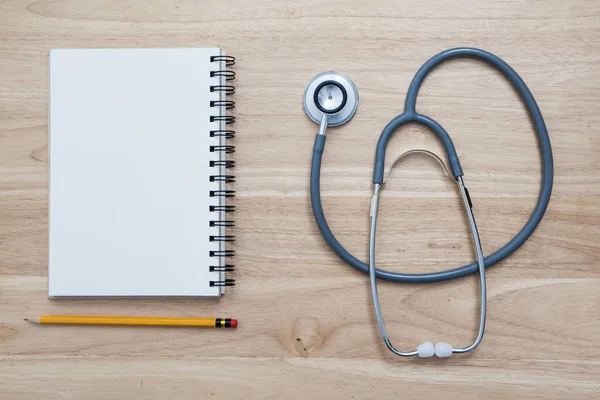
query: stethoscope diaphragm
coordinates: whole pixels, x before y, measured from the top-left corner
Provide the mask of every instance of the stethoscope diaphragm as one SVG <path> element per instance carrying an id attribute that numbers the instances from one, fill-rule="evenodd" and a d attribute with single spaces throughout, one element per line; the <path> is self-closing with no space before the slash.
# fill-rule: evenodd
<path id="1" fill-rule="evenodd" d="M 328 126 L 338 126 L 350 120 L 356 112 L 358 105 L 358 94 L 355 84 L 346 76 L 336 72 L 324 72 L 314 77 L 307 86 L 304 93 L 304 107 L 310 119 L 316 123 L 320 123 L 324 114 L 328 114 Z"/>

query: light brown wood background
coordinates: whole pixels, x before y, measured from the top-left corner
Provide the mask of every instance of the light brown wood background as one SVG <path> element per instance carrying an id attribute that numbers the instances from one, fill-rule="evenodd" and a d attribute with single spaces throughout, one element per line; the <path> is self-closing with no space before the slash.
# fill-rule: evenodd
<path id="1" fill-rule="evenodd" d="M 300 399 L 314 398 L 589 399 L 600 397 L 600 240 L 600 116 L 600 1 L 352 1 L 148 1 L 4 0 L 0 2 L 0 399 L 157 399 L 161 398 Z M 367 277 L 343 264 L 326 246 L 313 221 L 308 194 L 310 157 L 317 126 L 308 120 L 302 106 L 303 88 L 314 75 L 327 69 L 347 73 L 360 91 L 360 107 L 351 124 L 329 131 L 322 178 L 324 208 L 337 238 L 355 254 L 366 260 L 370 182 L 376 141 L 383 126 L 403 109 L 404 96 L 414 72 L 433 54 L 452 46 L 480 46 L 504 58 L 522 75 L 539 103 L 551 135 L 556 169 L 553 197 L 546 216 L 532 238 L 514 255 L 489 271 L 489 316 L 485 340 L 475 353 L 446 360 L 399 359 L 382 345 L 374 320 Z M 236 56 L 237 176 L 237 287 L 220 300 L 48 300 L 46 295 L 47 265 L 47 56 L 49 49 L 65 47 L 106 47 L 217 46 Z M 497 72 L 475 61 L 456 60 L 434 71 L 421 91 L 417 108 L 443 124 L 455 141 L 473 200 L 486 255 L 502 246 L 522 227 L 534 206 L 540 186 L 540 163 L 534 131 L 516 94 Z M 383 195 L 378 251 L 381 267 L 415 273 L 455 267 L 474 260 L 469 234 L 455 188 L 433 161 L 415 156 L 403 163 Z M 471 343 L 477 327 L 477 282 L 474 276 L 457 281 L 432 285 L 380 284 L 385 317 L 394 345 L 409 350 L 424 341 L 447 341 L 457 346 Z M 232 316 L 241 320 L 236 331 L 32 326 L 21 319 L 46 313 Z M 412 125 L 399 131 L 388 148 L 388 164 L 401 152 L 418 146 L 441 152 L 431 132 Z"/>

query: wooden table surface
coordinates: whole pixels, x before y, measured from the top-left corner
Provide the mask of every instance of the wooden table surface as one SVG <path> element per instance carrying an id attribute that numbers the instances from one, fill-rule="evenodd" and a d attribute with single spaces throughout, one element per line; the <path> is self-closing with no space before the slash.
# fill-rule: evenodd
<path id="1" fill-rule="evenodd" d="M 600 397 L 600 151 L 598 105 L 600 101 L 600 2 L 596 1 L 364 1 L 147 1 L 3 0 L 0 4 L 0 399 L 157 399 L 161 398 L 298 399 L 314 398 L 583 399 Z M 489 311 L 485 340 L 473 354 L 444 360 L 399 359 L 384 347 L 376 327 L 367 277 L 342 263 L 325 244 L 315 224 L 309 203 L 309 168 L 316 125 L 305 117 L 301 95 L 307 82 L 320 71 L 335 70 L 348 74 L 356 82 L 362 103 L 350 124 L 329 131 L 323 167 L 322 192 L 325 211 L 336 237 L 359 258 L 366 259 L 372 167 L 377 139 L 384 125 L 403 109 L 404 96 L 414 72 L 433 54 L 456 45 L 482 47 L 502 57 L 521 74 L 538 101 L 550 133 L 555 158 L 555 184 L 548 212 L 533 236 L 517 253 L 488 271 Z M 236 57 L 237 201 L 237 287 L 220 300 L 47 300 L 47 186 L 48 50 L 61 47 L 209 47 L 219 45 Z M 455 141 L 473 200 L 486 255 L 501 247 L 521 228 L 534 207 L 540 187 L 540 157 L 531 123 L 515 92 L 494 70 L 476 61 L 456 60 L 437 69 L 424 83 L 417 109 L 441 122 Z M 469 233 L 456 189 L 431 159 L 414 156 L 402 163 L 384 193 L 378 237 L 379 267 L 414 273 L 457 267 L 474 259 Z M 379 284 L 383 310 L 394 345 L 409 350 L 424 341 L 446 341 L 457 346 L 471 343 L 477 329 L 478 291 L 476 275 L 448 283 L 423 285 Z M 21 319 L 44 314 L 229 315 L 240 319 L 236 331 L 32 326 Z M 416 125 L 399 130 L 388 148 L 388 164 L 405 150 L 421 147 L 443 154 L 432 133 Z"/>

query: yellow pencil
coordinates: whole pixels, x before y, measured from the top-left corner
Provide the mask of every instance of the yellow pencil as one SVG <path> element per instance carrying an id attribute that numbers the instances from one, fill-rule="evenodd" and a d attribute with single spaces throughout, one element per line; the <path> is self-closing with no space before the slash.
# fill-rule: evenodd
<path id="1" fill-rule="evenodd" d="M 155 317 L 98 316 L 77 316 L 55 315 L 44 315 L 36 319 L 26 318 L 24 320 L 36 324 L 91 325 L 119 325 L 142 326 L 165 326 L 188 327 L 217 327 L 233 328 L 237 327 L 237 320 L 228 318 L 177 318 Z"/>

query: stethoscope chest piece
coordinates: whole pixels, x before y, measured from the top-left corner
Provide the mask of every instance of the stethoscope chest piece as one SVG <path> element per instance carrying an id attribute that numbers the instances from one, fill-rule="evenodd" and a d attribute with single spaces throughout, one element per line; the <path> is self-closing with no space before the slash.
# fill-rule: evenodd
<path id="1" fill-rule="evenodd" d="M 358 106 L 358 92 L 353 82 L 346 76 L 342 74 L 334 72 L 324 72 L 314 77 L 307 86 L 304 93 L 304 107 L 310 119 L 316 123 L 320 123 L 324 114 L 329 115 L 328 122 L 328 126 L 338 126 L 350 120 L 355 113 Z"/>

